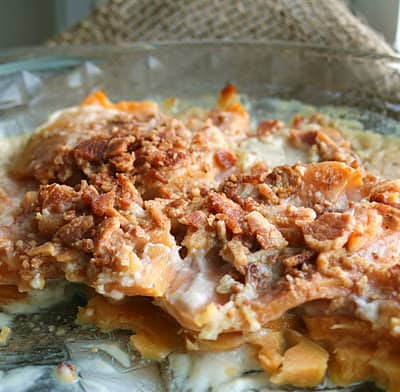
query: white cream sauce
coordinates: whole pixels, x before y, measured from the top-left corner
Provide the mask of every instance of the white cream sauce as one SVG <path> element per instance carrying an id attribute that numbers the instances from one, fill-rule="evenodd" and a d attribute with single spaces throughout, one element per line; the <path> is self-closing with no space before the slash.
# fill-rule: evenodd
<path id="1" fill-rule="evenodd" d="M 367 171 L 377 176 L 388 178 L 400 178 L 400 158 L 399 154 L 400 148 L 400 136 L 386 135 L 384 136 L 370 131 L 349 129 L 343 128 L 345 129 L 341 129 L 342 134 L 350 141 L 354 149 L 362 160 L 363 164 Z"/>
<path id="2" fill-rule="evenodd" d="M 0 308 L 7 314 L 32 314 L 52 307 L 56 305 L 69 300 L 75 294 L 76 290 L 69 282 L 58 280 L 53 281 L 48 281 L 46 287 L 41 290 L 33 290 L 29 292 L 26 298 L 10 302 L 1 306 Z"/>
<path id="3" fill-rule="evenodd" d="M 281 165 L 287 164 L 292 165 L 300 161 L 302 163 L 315 161 L 317 157 L 311 154 L 309 150 L 304 150 L 293 147 L 290 143 L 288 137 L 289 133 L 289 129 L 285 128 L 275 134 L 259 138 L 249 138 L 240 143 L 236 151 L 239 157 L 239 163 L 245 170 L 258 162 L 265 160 L 270 168 Z"/>
<path id="4" fill-rule="evenodd" d="M 8 326 L 9 328 L 12 324 L 12 320 L 13 321 L 14 317 L 13 315 L 1 312 L 0 313 L 0 331 L 3 326 Z"/>
<path id="5" fill-rule="evenodd" d="M 205 253 L 206 253 L 205 249 L 197 250 L 195 255 L 189 256 L 184 259 L 179 273 L 182 282 L 177 289 L 166 293 L 168 301 L 178 307 L 182 307 L 191 312 L 195 313 L 210 302 L 214 295 L 216 286 L 216 283 L 211 264 L 206 262 Z M 208 275 L 212 275 L 211 279 Z"/>
<path id="6" fill-rule="evenodd" d="M 115 367 L 101 359 L 81 359 L 76 365 L 79 370 L 80 378 L 79 383 L 83 386 L 85 391 L 108 392 L 124 392 L 128 391 L 137 392 L 143 392 L 147 391 L 162 392 L 164 389 L 159 372 L 158 367 L 154 365 L 143 367 L 136 369 L 130 369 L 122 373 L 116 370 Z"/>
<path id="7" fill-rule="evenodd" d="M 252 387 L 260 389 L 269 385 L 267 376 L 263 373 L 257 360 L 255 350 L 249 346 L 244 346 L 237 349 L 224 352 L 210 353 L 206 353 L 198 352 L 190 354 L 171 354 L 168 359 L 169 361 L 169 370 L 172 376 L 172 380 L 169 386 L 171 392 L 185 391 L 200 392 L 211 390 L 220 392 L 223 391 L 237 392 L 247 390 Z M 248 372 L 254 372 L 247 375 Z"/>
<path id="8" fill-rule="evenodd" d="M 131 364 L 131 354 L 119 345 L 115 343 L 99 342 L 78 342 L 73 342 L 67 343 L 67 347 L 71 353 L 85 351 L 88 353 L 94 353 L 103 352 L 107 354 L 111 358 L 124 368 L 129 368 Z"/>
<path id="9" fill-rule="evenodd" d="M 356 306 L 355 313 L 360 319 L 365 320 L 371 322 L 373 328 L 378 328 L 382 327 L 387 323 L 387 319 L 381 317 L 380 313 L 380 309 L 382 305 L 386 302 L 382 300 L 368 300 L 364 298 L 356 296 L 352 296 L 351 300 L 353 301 Z"/>
<path id="10" fill-rule="evenodd" d="M 210 292 L 212 293 L 215 289 L 215 282 L 207 278 L 205 274 L 199 273 L 193 280 L 187 290 L 183 291 L 176 302 L 185 307 L 185 308 L 198 309 L 208 304 L 210 300 Z"/>
<path id="11" fill-rule="evenodd" d="M 124 372 L 118 371 L 111 363 L 100 358 L 88 358 L 70 362 L 76 367 L 77 378 L 73 383 L 67 384 L 57 376 L 56 366 L 27 366 L 14 369 L 7 371 L 0 371 L 0 392 L 25 392 L 34 388 L 39 391 L 42 386 L 46 390 L 80 392 L 86 391 L 101 392 L 124 392 L 128 391 L 137 392 L 162 392 L 165 390 L 159 372 L 158 367 L 153 364 L 138 368 L 132 368 L 128 369 Z M 45 383 L 41 383 L 40 378 L 46 380 Z"/>
<path id="12" fill-rule="evenodd" d="M 25 367 L 16 368 L 6 372 L 4 371 L 0 371 L 0 392 L 22 392 L 26 391 L 34 386 L 39 378 L 43 375 L 43 367 L 39 366 L 27 366 Z"/>

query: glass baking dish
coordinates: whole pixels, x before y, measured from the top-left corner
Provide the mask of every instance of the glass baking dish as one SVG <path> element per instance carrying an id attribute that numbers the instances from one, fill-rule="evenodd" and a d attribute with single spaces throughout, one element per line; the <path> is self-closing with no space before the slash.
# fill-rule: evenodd
<path id="1" fill-rule="evenodd" d="M 400 58 L 331 48 L 274 42 L 184 42 L 151 44 L 142 43 L 120 46 L 29 48 L 6 49 L 0 52 L 0 134 L 10 136 L 30 132 L 53 112 L 62 108 L 75 105 L 93 90 L 103 89 L 112 100 L 123 100 L 149 98 L 159 100 L 172 96 L 179 97 L 184 105 L 206 105 L 226 83 L 234 83 L 249 105 L 251 113 L 257 118 L 264 116 L 290 118 L 296 111 L 312 106 L 322 110 L 334 107 L 338 109 L 337 116 L 360 123 L 364 128 L 387 134 L 400 133 Z M 135 383 L 136 390 L 163 390 L 161 378 L 155 364 L 142 360 L 133 354 L 132 359 L 118 357 L 116 351 L 107 349 L 111 343 L 117 344 L 121 355 L 126 354 L 128 345 L 127 334 L 120 332 L 105 334 L 93 329 L 79 329 L 73 322 L 77 304 L 81 301 L 79 290 L 68 296 L 72 302 L 32 315 L 18 314 L 14 321 L 13 334 L 9 345 L 0 349 L 0 392 L 3 378 L 22 366 L 27 366 L 32 379 L 20 391 L 49 390 L 72 391 L 99 390 L 93 380 L 100 380 L 102 391 L 121 391 Z M 81 374 L 86 381 L 67 385 L 56 384 L 51 370 L 62 361 L 73 361 L 94 356 L 111 363 L 119 372 L 110 376 L 108 368 L 98 370 L 82 367 Z M 153 384 L 137 381 L 144 369 L 157 381 Z M 367 385 L 345 390 L 374 391 L 373 387 Z M 64 333 L 54 334 L 44 327 L 49 325 Z M 95 354 L 89 343 L 94 341 L 99 349 Z M 321 387 L 317 390 L 340 390 Z M 104 379 L 111 379 L 109 385 Z"/>

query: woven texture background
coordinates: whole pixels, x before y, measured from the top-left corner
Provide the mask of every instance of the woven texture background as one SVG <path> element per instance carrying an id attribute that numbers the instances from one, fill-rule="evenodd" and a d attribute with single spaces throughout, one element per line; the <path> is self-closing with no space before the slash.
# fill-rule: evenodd
<path id="1" fill-rule="evenodd" d="M 365 50 L 391 54 L 392 50 L 380 35 L 353 15 L 342 0 L 108 0 L 105 4 L 97 9 L 90 15 L 67 31 L 60 34 L 50 41 L 49 44 L 81 44 L 118 43 L 140 41 L 185 40 L 192 39 L 274 39 Z"/>

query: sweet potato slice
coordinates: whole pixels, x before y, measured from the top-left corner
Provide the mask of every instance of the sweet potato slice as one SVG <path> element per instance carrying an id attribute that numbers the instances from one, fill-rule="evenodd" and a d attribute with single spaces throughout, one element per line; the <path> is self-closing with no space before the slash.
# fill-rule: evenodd
<path id="1" fill-rule="evenodd" d="M 79 309 L 77 321 L 82 324 L 90 324 L 95 325 L 104 330 L 108 331 L 116 329 L 127 329 L 136 333 L 131 338 L 132 345 L 145 357 L 153 359 L 162 359 L 172 351 L 183 348 L 183 338 L 178 333 L 180 328 L 177 323 L 159 308 L 151 304 L 148 300 L 136 298 L 122 303 L 110 303 L 103 296 L 96 295 L 91 298 L 86 306 Z"/>
<path id="2" fill-rule="evenodd" d="M 109 100 L 105 93 L 101 90 L 97 90 L 88 96 L 82 101 L 81 106 L 85 106 L 92 105 L 101 106 L 105 108 L 116 109 L 124 112 L 135 113 L 143 113 L 149 115 L 158 113 L 158 106 L 155 102 L 149 101 L 121 101 L 114 104 L 113 102 Z"/>

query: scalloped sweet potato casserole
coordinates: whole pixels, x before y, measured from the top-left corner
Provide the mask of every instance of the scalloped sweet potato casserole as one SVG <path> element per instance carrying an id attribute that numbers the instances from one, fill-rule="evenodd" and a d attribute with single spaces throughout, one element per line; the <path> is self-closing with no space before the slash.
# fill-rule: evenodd
<path id="1" fill-rule="evenodd" d="M 249 115 L 238 99 L 233 85 L 222 90 L 213 110 L 192 109 L 174 116 L 163 112 L 151 101 L 113 103 L 101 92 L 92 93 L 80 106 L 58 112 L 36 131 L 23 148 L 15 155 L 0 183 L 0 296 L 18 297 L 23 292 L 43 289 L 48 279 L 59 278 L 88 285 L 89 302 L 78 313 L 78 322 L 95 325 L 106 330 L 121 328 L 132 330 L 131 345 L 145 357 L 162 360 L 171 352 L 201 351 L 206 352 L 224 351 L 247 344 L 255 350 L 259 363 L 272 383 L 313 388 L 327 379 L 338 387 L 369 379 L 390 392 L 400 391 L 400 183 L 395 152 L 384 153 L 384 136 L 363 133 L 352 139 L 357 151 L 330 119 L 318 114 L 307 117 L 297 115 L 289 125 L 274 119 L 264 119 L 252 130 Z"/>

